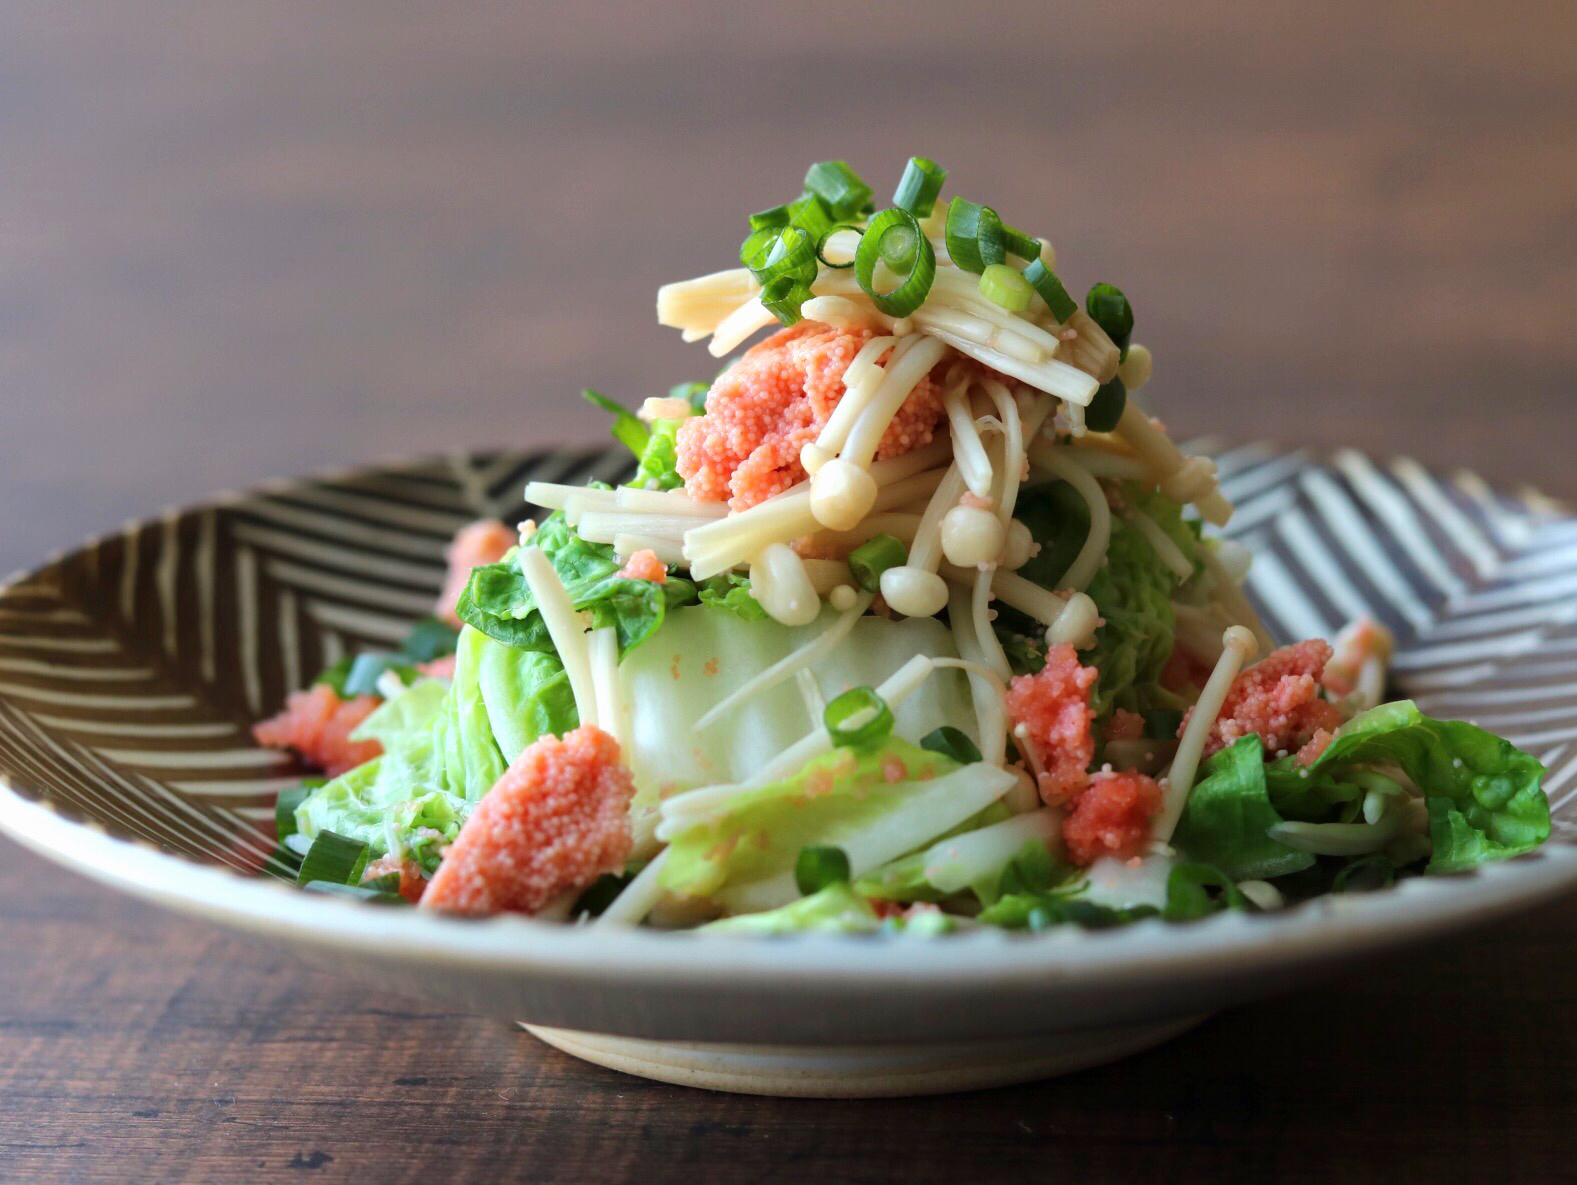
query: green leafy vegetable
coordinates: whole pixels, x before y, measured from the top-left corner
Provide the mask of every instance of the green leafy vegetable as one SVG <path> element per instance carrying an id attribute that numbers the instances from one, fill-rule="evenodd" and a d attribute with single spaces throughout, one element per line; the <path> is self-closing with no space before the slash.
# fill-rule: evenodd
<path id="1" fill-rule="evenodd" d="M 1220 869 L 1201 863 L 1182 863 L 1173 868 L 1167 881 L 1167 902 L 1162 914 L 1167 921 L 1184 921 L 1198 919 L 1225 908 L 1246 909 L 1249 904 L 1231 877 Z"/>
<path id="2" fill-rule="evenodd" d="M 1178 581 L 1140 530 L 1114 517 L 1107 560 L 1086 589 L 1104 618 L 1092 650 L 1081 652 L 1081 663 L 1099 668 L 1100 676 L 1091 699 L 1099 717 L 1104 719 L 1117 706 L 1133 711 L 1182 705 L 1159 685 L 1160 674 L 1173 649 L 1175 615 L 1171 600 Z M 1020 569 L 1018 574 L 1054 591 L 1081 548 L 1089 529 L 1088 506 L 1066 482 L 1052 482 L 1024 489 L 1015 514 L 1029 529 L 1042 550 Z M 1150 516 L 1197 563 L 1200 544 L 1182 521 L 1180 506 L 1157 493 L 1148 493 L 1133 483 L 1122 483 L 1121 495 Z M 1028 670 L 1038 670 L 1045 659 L 1035 646 L 1018 640 L 1034 637 L 1035 625 L 1019 614 L 999 611 L 996 629 L 1011 659 L 1022 662 Z"/>
<path id="3" fill-rule="evenodd" d="M 1315 862 L 1313 855 L 1295 850 L 1269 837 L 1269 828 L 1284 821 L 1272 805 L 1267 791 L 1262 746 L 1257 735 L 1248 735 L 1213 755 L 1204 765 L 1176 829 L 1172 844 L 1191 858 L 1217 866 L 1235 880 L 1272 878 L 1303 870 Z"/>
<path id="4" fill-rule="evenodd" d="M 955 727 L 944 725 L 927 734 L 920 742 L 921 747 L 943 755 L 960 764 L 969 764 L 982 761 L 981 751 L 967 735 Z"/>
<path id="5" fill-rule="evenodd" d="M 636 457 L 640 457 L 648 442 L 650 434 L 646 425 L 630 411 L 615 401 L 591 389 L 584 389 L 581 394 L 583 399 L 615 417 L 611 432 L 614 438 L 627 447 Z"/>
<path id="6" fill-rule="evenodd" d="M 883 923 L 869 903 L 845 882 L 831 884 L 814 894 L 769 911 L 741 915 L 710 923 L 700 928 L 703 933 L 784 934 L 802 932 L 827 932 L 854 933 L 876 931 Z"/>
<path id="7" fill-rule="evenodd" d="M 1422 714 L 1410 700 L 1384 704 L 1352 719 L 1309 768 L 1313 776 L 1336 775 L 1346 767 L 1381 764 L 1399 766 L 1427 797 L 1432 857 L 1425 871 L 1436 874 L 1460 871 L 1530 851 L 1550 836 L 1549 804 L 1540 785 L 1545 769 L 1536 759 L 1501 738 L 1465 722 L 1435 720 Z M 1275 763 L 1286 778 L 1292 758 Z"/>
<path id="8" fill-rule="evenodd" d="M 621 563 L 610 545 L 582 540 L 560 512 L 553 513 L 524 545 L 540 549 L 551 561 L 577 611 L 590 612 L 596 627 L 612 626 L 617 630 L 622 653 L 647 641 L 660 628 L 669 608 L 698 600 L 694 583 L 672 576 L 663 584 L 620 577 Z M 499 641 L 519 649 L 552 652 L 552 642 L 517 560 L 513 556 L 500 563 L 476 569 L 459 601 L 458 612 L 463 621 Z"/>
<path id="9" fill-rule="evenodd" d="M 837 845 L 851 852 L 849 840 L 874 827 L 888 825 L 908 807 L 920 806 L 920 828 L 927 833 L 900 847 L 892 856 L 914 848 L 984 808 L 966 793 L 952 795 L 952 806 L 960 812 L 947 819 L 945 806 L 933 812 L 925 793 L 939 785 L 937 778 L 959 767 L 946 758 L 894 738 L 880 746 L 864 749 L 840 749 L 811 761 L 800 773 L 783 781 L 740 793 L 721 816 L 691 825 L 674 835 L 660 880 L 664 888 L 688 896 L 715 896 L 726 886 L 749 886 L 773 881 L 787 888 L 784 900 L 794 894 L 792 871 L 801 849 L 812 844 Z M 893 768 L 902 768 L 906 780 L 889 781 Z M 892 828 L 893 841 L 902 843 L 902 829 Z"/>
<path id="10" fill-rule="evenodd" d="M 753 595 L 749 577 L 730 571 L 709 578 L 697 585 L 699 603 L 704 606 L 727 609 L 745 621 L 757 622 L 767 620 L 767 613 Z"/>

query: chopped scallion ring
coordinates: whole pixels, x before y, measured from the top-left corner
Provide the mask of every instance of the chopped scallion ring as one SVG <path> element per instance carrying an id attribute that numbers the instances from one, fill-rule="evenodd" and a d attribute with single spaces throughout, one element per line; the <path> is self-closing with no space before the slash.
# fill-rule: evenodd
<path id="1" fill-rule="evenodd" d="M 799 226 L 787 226 L 780 228 L 766 228 L 753 232 L 741 245 L 740 260 L 764 288 L 779 277 L 789 277 L 807 286 L 814 281 L 818 270 L 813 238 Z"/>
<path id="2" fill-rule="evenodd" d="M 344 681 L 344 697 L 351 698 L 368 695 L 379 695 L 379 681 L 387 671 L 394 671 L 407 687 L 416 680 L 418 673 L 414 666 L 401 662 L 401 656 L 386 654 L 362 654 L 355 657 Z"/>
<path id="3" fill-rule="evenodd" d="M 982 271 L 978 287 L 981 295 L 1009 312 L 1023 312 L 1029 308 L 1035 290 L 1016 269 L 1006 264 L 998 263 L 989 265 Z"/>
<path id="4" fill-rule="evenodd" d="M 922 748 L 938 753 L 964 765 L 980 762 L 982 758 L 980 751 L 967 734 L 952 726 L 941 726 L 926 735 L 920 742 Z"/>
<path id="5" fill-rule="evenodd" d="M 1008 252 L 1022 259 L 1033 261 L 1040 258 L 1042 251 L 1040 240 L 1016 228 L 1003 224 L 1002 229 L 1005 247 Z"/>
<path id="6" fill-rule="evenodd" d="M 903 565 L 907 558 L 907 550 L 902 541 L 889 534 L 881 534 L 872 538 L 851 552 L 848 558 L 849 568 L 857 584 L 868 592 L 878 592 L 881 574 L 890 568 Z"/>
<path id="7" fill-rule="evenodd" d="M 894 724 L 892 713 L 885 701 L 871 687 L 861 686 L 843 693 L 828 703 L 824 711 L 824 724 L 835 746 L 844 747 L 863 747 L 881 742 L 890 734 Z"/>
<path id="8" fill-rule="evenodd" d="M 1002 224 L 994 209 L 955 196 L 949 204 L 945 227 L 945 241 L 951 261 L 961 269 L 978 275 L 990 264 L 1005 262 L 1006 250 Z"/>
<path id="9" fill-rule="evenodd" d="M 851 230 L 863 235 L 863 230 L 859 225 L 851 223 L 840 223 L 833 226 L 822 235 L 817 241 L 815 251 L 817 258 L 824 267 L 841 270 L 849 268 L 854 266 L 854 259 L 841 263 L 836 263 L 828 259 L 825 254 L 826 244 L 833 234 L 845 230 Z"/>
<path id="10" fill-rule="evenodd" d="M 902 317 L 911 314 L 923 304 L 935 278 L 936 263 L 934 250 L 911 213 L 897 208 L 889 208 L 871 219 L 858 247 L 855 260 L 857 281 L 879 310 L 891 316 Z M 876 265 L 888 259 L 884 241 L 894 236 L 900 245 L 892 251 L 898 257 L 911 243 L 914 249 L 912 265 L 900 286 L 886 292 L 877 290 L 875 279 Z"/>
<path id="11" fill-rule="evenodd" d="M 789 207 L 785 205 L 781 205 L 749 215 L 749 224 L 752 230 L 759 230 L 789 225 L 791 220 Z"/>
<path id="12" fill-rule="evenodd" d="M 873 191 L 843 160 L 814 163 L 808 170 L 805 177 L 805 189 L 824 201 L 833 218 L 837 220 L 847 219 L 860 211 L 871 200 Z"/>
<path id="13" fill-rule="evenodd" d="M 1119 348 L 1121 359 L 1126 358 L 1134 324 L 1133 312 L 1123 292 L 1112 284 L 1098 283 L 1089 290 L 1086 299 L 1086 310 L 1090 316 Z"/>
<path id="14" fill-rule="evenodd" d="M 812 242 L 816 241 L 832 227 L 838 219 L 834 216 L 827 203 L 816 194 L 806 193 L 787 207 L 790 224 L 799 228 L 808 234 Z"/>
<path id="15" fill-rule="evenodd" d="M 1059 323 L 1064 323 L 1078 311 L 1078 304 L 1071 296 L 1054 271 L 1038 257 L 1023 271 L 1022 276 L 1042 297 Z"/>
<path id="16" fill-rule="evenodd" d="M 947 171 L 928 158 L 911 157 L 908 162 L 894 195 L 892 205 L 906 210 L 918 218 L 929 217 L 934 210 L 936 202 L 947 177 Z"/>
<path id="17" fill-rule="evenodd" d="M 785 326 L 792 326 L 802 319 L 801 306 L 812 297 L 811 289 L 795 276 L 782 275 L 765 284 L 760 294 L 761 303 Z"/>
<path id="18" fill-rule="evenodd" d="M 833 885 L 849 883 L 851 875 L 851 866 L 846 853 L 839 847 L 827 845 L 809 845 L 800 850 L 795 863 L 795 883 L 802 896 L 810 896 Z"/>
<path id="19" fill-rule="evenodd" d="M 341 885 L 358 885 L 366 868 L 370 850 L 368 844 L 330 831 L 321 831 L 315 838 L 303 861 L 297 883 L 304 886 L 314 881 L 324 881 Z"/>
<path id="20" fill-rule="evenodd" d="M 1115 430 L 1126 405 L 1126 389 L 1120 378 L 1114 378 L 1109 382 L 1101 385 L 1085 411 L 1085 424 L 1089 430 L 1099 432 L 1110 432 Z"/>

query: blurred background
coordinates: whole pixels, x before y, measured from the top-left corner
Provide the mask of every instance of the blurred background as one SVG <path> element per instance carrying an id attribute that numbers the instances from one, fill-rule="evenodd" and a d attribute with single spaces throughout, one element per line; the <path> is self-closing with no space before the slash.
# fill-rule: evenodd
<path id="1" fill-rule="evenodd" d="M 122 5 L 11 0 L 0 17 L 0 570 L 158 507 L 285 473 L 459 446 L 521 446 L 600 436 L 604 419 L 574 398 L 588 384 L 628 402 L 716 369 L 704 350 L 655 325 L 652 300 L 659 283 L 734 264 L 746 213 L 795 195 L 807 162 L 842 156 L 886 194 L 910 153 L 938 158 L 958 191 L 1051 238 L 1071 287 L 1109 279 L 1127 290 L 1157 363 L 1150 403 L 1178 431 L 1357 443 L 1577 495 L 1568 449 L 1577 397 L 1577 16 L 1569 5 L 1419 2 L 964 4 L 411 4 L 365 1 Z"/>

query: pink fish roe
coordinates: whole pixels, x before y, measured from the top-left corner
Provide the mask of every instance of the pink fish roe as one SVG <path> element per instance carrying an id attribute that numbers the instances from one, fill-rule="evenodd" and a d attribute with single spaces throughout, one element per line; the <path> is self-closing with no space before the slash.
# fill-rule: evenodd
<path id="1" fill-rule="evenodd" d="M 798 458 L 803 445 L 814 440 L 845 392 L 842 375 L 872 334 L 866 329 L 843 330 L 807 320 L 764 339 L 718 377 L 707 396 L 704 416 L 687 419 L 678 431 L 676 463 L 690 497 L 704 501 L 728 500 L 735 511 L 747 508 L 802 481 L 807 475 Z M 910 393 L 881 438 L 876 459 L 893 458 L 930 442 L 945 413 L 937 384 L 928 375 Z"/>
<path id="2" fill-rule="evenodd" d="M 559 739 L 547 734 L 526 748 L 482 799 L 447 852 L 421 901 L 423 907 L 478 916 L 503 911 L 534 913 L 565 892 L 587 886 L 601 874 L 620 870 L 633 842 L 627 812 L 635 790 L 630 771 L 620 763 L 619 745 L 610 735 L 593 725 L 583 725 Z"/>
<path id="3" fill-rule="evenodd" d="M 1329 644 L 1315 638 L 1280 648 L 1240 674 L 1230 688 L 1204 750 L 1209 755 L 1251 733 L 1258 733 L 1267 754 L 1297 750 L 1317 739 L 1320 731 L 1333 732 L 1342 720 L 1336 706 L 1319 698 L 1320 676 L 1333 652 Z M 1185 718 L 1179 736 L 1189 721 Z M 1323 750 L 1323 743 L 1313 753 Z"/>
<path id="4" fill-rule="evenodd" d="M 1088 782 L 1087 768 L 1095 755 L 1092 728 L 1094 713 L 1089 704 L 1090 690 L 1099 675 L 1097 669 L 1080 666 L 1074 647 L 1065 643 L 1048 647 L 1045 666 L 1038 674 L 1014 677 L 1007 693 L 1007 711 L 1015 723 L 1015 736 L 1033 746 L 1045 770 L 1038 776 L 1041 798 L 1049 804 L 1064 802 L 1076 795 Z"/>
<path id="5" fill-rule="evenodd" d="M 435 609 L 436 615 L 457 627 L 460 623 L 455 610 L 474 568 L 497 563 L 519 540 L 518 532 L 500 521 L 483 520 L 462 528 L 447 549 L 448 573 Z"/>
<path id="6" fill-rule="evenodd" d="M 317 683 L 306 690 L 289 694 L 285 708 L 277 715 L 253 726 L 253 735 L 259 744 L 268 747 L 295 750 L 308 762 L 322 769 L 332 778 L 380 755 L 383 751 L 377 741 L 352 741 L 349 736 L 383 702 L 376 696 L 363 696 L 343 701 L 330 686 Z"/>
<path id="7" fill-rule="evenodd" d="M 1077 865 L 1086 866 L 1104 856 L 1125 859 L 1139 854 L 1150 833 L 1151 820 L 1161 806 L 1162 794 L 1157 782 L 1144 774 L 1129 771 L 1096 774 L 1074 803 L 1063 823 L 1063 837 L 1070 857 Z"/>
<path id="8" fill-rule="evenodd" d="M 667 574 L 666 567 L 652 549 L 641 549 L 632 553 L 621 570 L 616 575 L 621 578 L 650 581 L 659 584 L 666 584 Z"/>

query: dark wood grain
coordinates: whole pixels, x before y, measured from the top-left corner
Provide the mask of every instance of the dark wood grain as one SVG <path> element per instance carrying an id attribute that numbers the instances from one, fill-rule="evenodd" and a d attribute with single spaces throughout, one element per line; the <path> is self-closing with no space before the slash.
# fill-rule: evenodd
<path id="1" fill-rule="evenodd" d="M 837 154 L 884 178 L 912 151 L 943 159 L 961 190 L 1050 235 L 1075 281 L 1120 281 L 1159 360 L 1153 403 L 1177 429 L 1359 443 L 1577 496 L 1570 460 L 1577 394 L 1577 15 L 1547 3 L 1108 4 L 640 5 L 280 3 L 121 6 L 18 0 L 0 18 L 0 569 L 168 503 L 280 473 L 455 445 L 591 438 L 602 426 L 569 395 L 588 383 L 630 400 L 713 365 L 651 319 L 657 284 L 731 262 L 742 213 L 782 199 L 808 160 Z M 108 894 L 6 846 L 0 895 L 0 1180 L 18 1181 L 916 1180 L 1545 1182 L 1576 1178 L 1577 1012 L 1572 1011 L 1577 922 L 1569 904 L 1286 999 L 1226 1015 L 1157 1052 L 1062 1081 L 965 1097 L 854 1104 L 736 1099 L 647 1084 L 577 1064 L 506 1027 L 350 987 L 256 946 Z"/>

